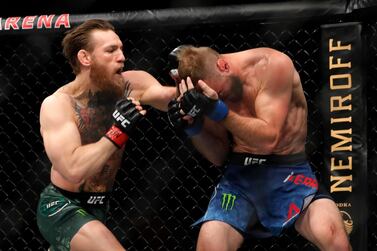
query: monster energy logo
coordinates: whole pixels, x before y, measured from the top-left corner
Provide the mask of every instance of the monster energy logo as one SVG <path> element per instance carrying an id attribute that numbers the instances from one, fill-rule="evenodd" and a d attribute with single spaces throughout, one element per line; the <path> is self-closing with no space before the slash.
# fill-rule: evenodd
<path id="1" fill-rule="evenodd" d="M 87 212 L 83 209 L 80 209 L 76 210 L 77 213 L 83 216 L 86 216 L 87 214 Z"/>
<path id="2" fill-rule="evenodd" d="M 232 210 L 236 199 L 236 195 L 235 195 L 228 193 L 223 193 L 222 196 L 222 202 L 221 206 L 223 210 Z"/>

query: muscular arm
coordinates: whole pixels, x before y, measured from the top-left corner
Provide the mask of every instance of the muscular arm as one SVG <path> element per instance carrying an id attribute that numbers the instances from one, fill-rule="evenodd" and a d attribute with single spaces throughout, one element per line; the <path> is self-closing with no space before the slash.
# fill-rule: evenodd
<path id="1" fill-rule="evenodd" d="M 255 100 L 255 117 L 243 116 L 229 110 L 229 114 L 222 123 L 231 133 L 249 147 L 256 150 L 260 153 L 267 154 L 271 153 L 275 148 L 278 143 L 281 136 L 281 132 L 285 122 L 289 108 L 291 100 L 294 69 L 292 62 L 287 56 L 282 54 L 272 59 L 267 72 L 260 72 L 262 81 L 261 88 Z"/>
<path id="2" fill-rule="evenodd" d="M 74 117 L 69 97 L 62 94 L 55 94 L 45 99 L 41 106 L 40 117 L 41 132 L 46 152 L 55 170 L 59 172 L 62 176 L 70 182 L 76 184 L 81 184 L 87 178 L 101 171 L 104 165 L 109 158 L 117 149 L 108 139 L 101 138 L 98 142 L 86 145 L 81 145 L 81 138 Z"/>
<path id="3" fill-rule="evenodd" d="M 204 123 L 200 133 L 191 137 L 192 142 L 195 147 L 204 157 L 215 165 L 220 166 L 222 165 L 227 157 L 229 151 L 230 145 L 228 137 L 228 133 L 224 126 L 204 116 Z M 190 78 L 187 78 L 186 83 L 184 80 L 178 85 L 179 91 L 183 95 L 178 98 L 184 100 L 184 96 L 183 93 L 185 93 L 189 90 L 194 88 L 193 84 Z M 217 93 L 206 85 L 205 82 L 200 80 L 197 84 L 205 89 L 202 89 L 204 95 L 213 99 L 217 99 L 218 97 Z"/>
<path id="4" fill-rule="evenodd" d="M 208 119 L 205 120 L 204 126 L 200 134 L 196 135 L 191 138 L 192 142 L 195 147 L 204 157 L 215 165 L 220 166 L 223 164 L 226 159 L 227 155 L 229 151 L 229 141 L 227 136 L 227 132 L 225 128 L 219 124 L 212 121 Z"/>
<path id="5" fill-rule="evenodd" d="M 176 97 L 176 87 L 162 86 L 153 76 L 148 73 L 144 71 L 127 71 L 122 74 L 128 82 L 129 81 L 132 89 L 137 97 L 136 98 L 140 100 L 141 104 L 149 105 L 153 107 L 162 111 L 167 111 L 169 101 Z"/>

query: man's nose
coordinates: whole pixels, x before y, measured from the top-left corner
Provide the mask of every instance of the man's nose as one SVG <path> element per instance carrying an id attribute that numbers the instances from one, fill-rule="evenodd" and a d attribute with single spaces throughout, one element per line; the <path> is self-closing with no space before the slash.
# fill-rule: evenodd
<path id="1" fill-rule="evenodd" d="M 118 54 L 117 59 L 117 61 L 125 62 L 126 60 L 126 58 L 123 52 L 122 51 Z"/>

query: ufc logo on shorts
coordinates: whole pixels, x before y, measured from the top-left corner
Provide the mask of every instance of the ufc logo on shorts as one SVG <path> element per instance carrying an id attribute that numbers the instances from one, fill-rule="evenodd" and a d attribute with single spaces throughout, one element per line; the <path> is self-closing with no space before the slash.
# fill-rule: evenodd
<path id="1" fill-rule="evenodd" d="M 261 164 L 267 161 L 266 160 L 266 159 L 255 158 L 251 157 L 246 157 L 244 161 L 244 166 L 255 164 Z"/>
<path id="2" fill-rule="evenodd" d="M 90 196 L 87 202 L 89 204 L 104 204 L 103 199 L 106 197 L 104 196 Z"/>
<path id="3" fill-rule="evenodd" d="M 127 123 L 129 126 L 130 122 L 129 120 L 128 120 L 116 110 L 115 110 L 113 114 L 113 118 L 114 117 L 116 121 L 121 121 L 121 125 L 124 127 L 127 127 Z"/>

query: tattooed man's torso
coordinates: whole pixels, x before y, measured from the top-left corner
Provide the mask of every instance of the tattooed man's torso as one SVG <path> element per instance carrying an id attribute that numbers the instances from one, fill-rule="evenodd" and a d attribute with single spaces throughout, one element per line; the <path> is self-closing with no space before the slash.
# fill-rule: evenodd
<path id="1" fill-rule="evenodd" d="M 72 103 L 76 117 L 76 122 L 80 132 L 82 145 L 93 143 L 99 140 L 112 125 L 112 115 L 115 103 L 120 98 L 117 94 L 110 91 L 100 91 L 94 93 L 89 91 L 75 98 L 72 98 Z M 103 192 L 111 190 L 115 179 L 116 174 L 120 166 L 122 157 L 123 149 L 120 149 L 113 154 L 102 169 L 102 171 L 87 179 L 81 188 L 82 191 L 89 192 Z"/>

